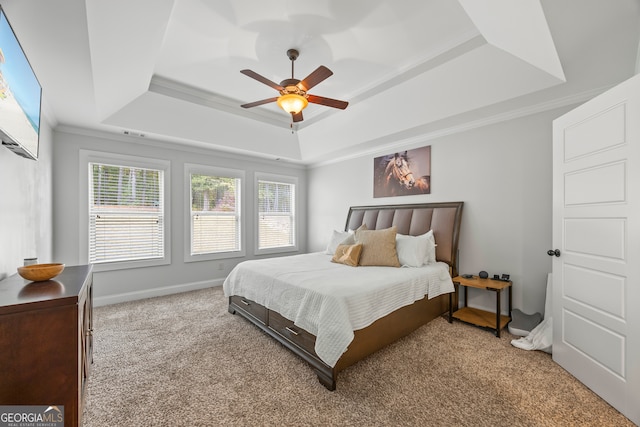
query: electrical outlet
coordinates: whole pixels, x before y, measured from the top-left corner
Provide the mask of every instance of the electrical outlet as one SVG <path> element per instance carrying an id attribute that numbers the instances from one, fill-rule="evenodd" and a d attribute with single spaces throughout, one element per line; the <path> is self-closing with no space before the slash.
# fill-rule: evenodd
<path id="1" fill-rule="evenodd" d="M 224 262 L 220 262 L 219 264 L 218 262 L 218 270 L 221 271 L 225 269 L 225 265 Z"/>

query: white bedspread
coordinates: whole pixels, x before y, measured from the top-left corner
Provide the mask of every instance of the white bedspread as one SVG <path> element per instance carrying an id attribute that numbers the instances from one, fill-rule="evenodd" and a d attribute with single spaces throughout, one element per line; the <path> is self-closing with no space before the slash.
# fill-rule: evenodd
<path id="1" fill-rule="evenodd" d="M 417 268 L 371 267 L 351 267 L 330 262 L 332 256 L 320 252 L 307 254 L 242 262 L 233 269 L 223 284 L 225 296 L 243 296 L 279 313 L 302 328 L 316 336 L 315 352 L 328 365 L 333 367 L 353 339 L 355 331 L 366 327 L 378 319 L 404 306 L 409 305 L 427 295 L 432 298 L 444 293 L 453 292 L 454 288 L 447 264 L 441 262 Z"/>

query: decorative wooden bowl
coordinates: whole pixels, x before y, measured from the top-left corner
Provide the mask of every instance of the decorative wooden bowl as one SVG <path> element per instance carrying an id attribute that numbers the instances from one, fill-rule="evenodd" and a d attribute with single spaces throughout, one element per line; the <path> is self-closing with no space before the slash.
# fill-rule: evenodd
<path id="1" fill-rule="evenodd" d="M 65 269 L 65 265 L 60 263 L 53 263 L 49 264 L 35 264 L 26 266 L 18 267 L 18 274 L 22 277 L 27 280 L 36 281 L 44 281 L 49 280 L 58 275 Z"/>

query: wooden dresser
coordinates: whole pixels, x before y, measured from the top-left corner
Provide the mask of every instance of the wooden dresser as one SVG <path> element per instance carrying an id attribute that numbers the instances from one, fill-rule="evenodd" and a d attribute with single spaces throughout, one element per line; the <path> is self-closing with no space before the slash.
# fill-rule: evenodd
<path id="1" fill-rule="evenodd" d="M 81 422 L 84 390 L 92 362 L 92 265 L 68 266 L 60 275 L 47 282 L 29 282 L 16 274 L 0 281 L 0 405 L 64 405 L 65 427 L 79 426 Z"/>

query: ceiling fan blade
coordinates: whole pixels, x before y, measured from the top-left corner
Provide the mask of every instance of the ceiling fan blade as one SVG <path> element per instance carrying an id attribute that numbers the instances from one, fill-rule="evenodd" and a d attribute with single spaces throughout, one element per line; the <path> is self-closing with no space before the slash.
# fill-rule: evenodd
<path id="1" fill-rule="evenodd" d="M 270 98 L 257 101 L 241 105 L 241 107 L 245 108 L 249 108 L 277 101 L 278 97 L 272 97 L 274 98 Z"/>
<path id="2" fill-rule="evenodd" d="M 300 112 L 296 114 L 292 114 L 293 122 L 299 122 L 303 121 L 303 117 L 302 112 Z"/>
<path id="3" fill-rule="evenodd" d="M 307 91 L 329 77 L 334 73 L 325 66 L 320 66 L 308 76 L 299 83 L 303 90 Z"/>
<path id="4" fill-rule="evenodd" d="M 308 95 L 308 102 L 323 105 L 344 110 L 348 106 L 348 102 L 329 98 L 312 95 Z"/>
<path id="5" fill-rule="evenodd" d="M 248 69 L 246 69 L 239 71 L 243 74 L 256 80 L 277 90 L 280 91 L 284 89 L 282 86 L 268 79 L 253 71 Z"/>

